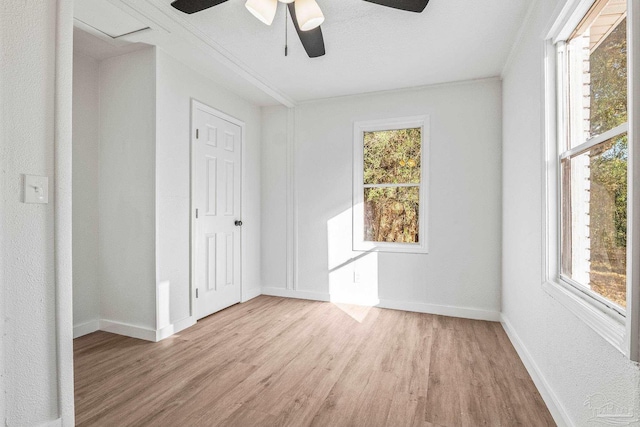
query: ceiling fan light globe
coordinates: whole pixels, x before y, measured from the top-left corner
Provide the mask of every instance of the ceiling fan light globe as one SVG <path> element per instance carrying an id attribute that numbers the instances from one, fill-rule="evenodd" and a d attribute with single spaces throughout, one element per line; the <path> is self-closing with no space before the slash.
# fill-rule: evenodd
<path id="1" fill-rule="evenodd" d="M 307 21 L 301 26 L 301 30 L 304 31 L 308 31 L 318 27 L 324 22 L 324 17 L 317 17 L 319 18 L 314 18 Z"/>
<path id="2" fill-rule="evenodd" d="M 288 4 L 291 3 L 292 3 L 296 0 L 278 0 L 282 3 Z"/>
<path id="3" fill-rule="evenodd" d="M 249 12 L 262 22 L 267 25 L 271 25 L 275 16 L 277 8 L 278 0 L 247 0 L 245 6 Z"/>
<path id="4" fill-rule="evenodd" d="M 318 27 L 324 22 L 324 15 L 315 0 L 295 0 L 295 10 L 299 28 L 303 31 L 308 31 Z"/>

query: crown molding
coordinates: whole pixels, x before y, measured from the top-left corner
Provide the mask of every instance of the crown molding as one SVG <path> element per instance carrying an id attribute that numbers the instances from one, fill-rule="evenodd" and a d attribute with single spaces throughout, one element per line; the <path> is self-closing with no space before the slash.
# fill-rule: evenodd
<path id="1" fill-rule="evenodd" d="M 153 29 L 162 29 L 163 36 L 172 35 L 179 37 L 194 47 L 208 54 L 210 58 L 225 66 L 229 70 L 266 94 L 284 106 L 291 108 L 296 106 L 296 102 L 283 92 L 271 84 L 218 43 L 211 37 L 194 25 L 188 20 L 172 9 L 169 4 L 148 0 L 107 0 L 111 3 L 136 17 Z M 148 41 L 148 34 L 144 34 L 145 39 L 140 41 Z"/>

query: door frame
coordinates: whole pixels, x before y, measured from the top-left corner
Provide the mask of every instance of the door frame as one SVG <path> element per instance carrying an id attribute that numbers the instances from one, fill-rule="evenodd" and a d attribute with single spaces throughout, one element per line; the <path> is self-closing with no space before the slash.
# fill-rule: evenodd
<path id="1" fill-rule="evenodd" d="M 239 219 L 242 220 L 246 194 L 244 183 L 246 182 L 245 171 L 245 146 L 246 130 L 245 122 L 212 107 L 194 98 L 191 98 L 190 125 L 190 227 L 190 251 L 189 255 L 190 261 L 190 270 L 189 274 L 190 290 L 190 315 L 194 322 L 198 321 L 195 310 L 196 298 L 196 292 L 195 273 L 196 265 L 195 260 L 196 248 L 195 205 L 194 207 L 195 195 L 195 170 L 194 166 L 195 162 L 195 153 L 194 146 L 196 139 L 195 110 L 199 109 L 240 127 L 241 128 L 240 149 L 241 154 L 240 177 L 240 193 L 241 191 Z M 240 302 L 244 302 L 246 294 L 244 279 L 245 275 L 246 243 L 246 234 L 241 226 L 240 228 L 240 244 L 241 248 L 240 267 Z"/>

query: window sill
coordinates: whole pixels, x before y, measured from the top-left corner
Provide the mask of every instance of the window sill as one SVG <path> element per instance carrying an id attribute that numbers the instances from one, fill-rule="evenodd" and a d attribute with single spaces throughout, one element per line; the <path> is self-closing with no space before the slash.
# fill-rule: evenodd
<path id="1" fill-rule="evenodd" d="M 403 243 L 405 244 L 378 242 L 374 243 L 370 242 L 354 242 L 352 250 L 362 252 L 380 252 L 401 253 L 428 254 L 428 247 L 424 244 L 411 244 Z"/>
<path id="2" fill-rule="evenodd" d="M 580 291 L 572 289 L 570 285 L 559 282 L 548 281 L 543 283 L 543 288 L 550 296 L 561 304 L 622 353 L 626 354 L 624 347 L 626 331 L 625 320 L 623 316 L 613 311 L 607 312 L 609 309 L 585 295 L 579 295 Z"/>

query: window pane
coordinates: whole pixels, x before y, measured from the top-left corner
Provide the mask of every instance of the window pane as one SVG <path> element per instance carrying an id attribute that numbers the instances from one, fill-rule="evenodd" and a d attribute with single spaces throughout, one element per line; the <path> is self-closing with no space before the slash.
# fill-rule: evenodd
<path id="1" fill-rule="evenodd" d="M 420 183 L 421 143 L 421 128 L 410 129 L 364 132 L 364 184 Z"/>
<path id="2" fill-rule="evenodd" d="M 595 2 L 595 18 L 587 25 L 579 26 L 578 32 L 569 43 L 569 87 L 570 147 L 574 147 L 627 121 L 627 77 L 626 0 L 610 0 L 606 2 Z"/>
<path id="3" fill-rule="evenodd" d="M 419 213 L 419 187 L 410 187 L 374 188 L 364 188 L 364 241 L 387 242 L 418 243 L 419 225 L 418 217 Z"/>
<path id="4" fill-rule="evenodd" d="M 628 146 L 627 135 L 623 134 L 596 146 L 587 152 L 569 159 L 563 160 L 562 169 L 562 274 L 588 287 L 605 298 L 622 307 L 626 307 L 626 247 L 627 215 L 627 168 Z"/>

